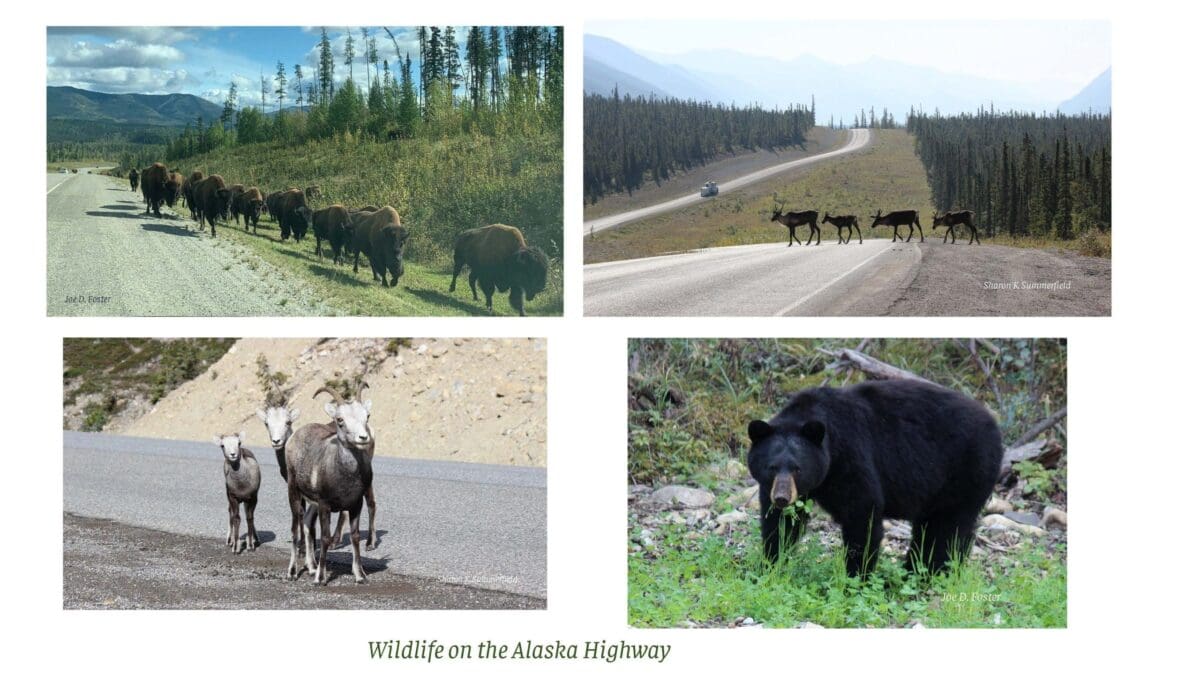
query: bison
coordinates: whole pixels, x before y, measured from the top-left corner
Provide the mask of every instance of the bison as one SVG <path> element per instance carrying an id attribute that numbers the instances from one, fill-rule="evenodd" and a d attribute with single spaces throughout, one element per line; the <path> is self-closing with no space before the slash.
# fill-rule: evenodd
<path id="1" fill-rule="evenodd" d="M 182 195 L 184 180 L 183 175 L 175 171 L 170 171 L 167 178 L 165 199 L 168 206 L 173 208 Z"/>
<path id="2" fill-rule="evenodd" d="M 311 185 L 304 188 L 304 193 L 307 200 L 315 200 L 322 197 L 322 193 L 319 186 Z"/>
<path id="3" fill-rule="evenodd" d="M 244 223 L 244 229 L 248 231 L 253 224 L 255 235 L 257 231 L 257 226 L 264 202 L 262 192 L 256 187 L 251 187 L 235 194 L 231 187 L 232 208 L 235 218 L 240 215 Z"/>
<path id="4" fill-rule="evenodd" d="M 139 174 L 136 168 L 131 168 L 128 177 L 131 186 L 131 190 L 135 192 L 137 191 L 139 182 Z"/>
<path id="5" fill-rule="evenodd" d="M 450 289 L 451 294 L 455 291 L 457 278 L 464 265 L 471 267 L 469 281 L 474 300 L 478 300 L 476 285 L 477 280 L 484 293 L 488 309 L 492 309 L 492 295 L 495 290 L 509 291 L 510 306 L 524 317 L 524 298 L 531 300 L 545 288 L 548 258 L 538 247 L 528 247 L 520 230 L 509 225 L 495 224 L 465 231 L 456 237 L 454 249 L 454 268 Z"/>
<path id="6" fill-rule="evenodd" d="M 142 191 L 146 205 L 146 216 L 153 210 L 155 217 L 161 217 L 161 205 L 167 200 L 168 186 L 168 172 L 166 166 L 161 163 L 155 163 L 142 171 L 140 179 Z"/>
<path id="7" fill-rule="evenodd" d="M 247 188 L 242 184 L 234 184 L 228 186 L 230 193 L 230 202 L 231 206 L 230 211 L 224 214 L 223 218 L 227 220 L 232 219 L 235 223 L 240 222 L 238 218 L 239 214 L 235 206 L 239 197 Z"/>
<path id="8" fill-rule="evenodd" d="M 198 202 L 194 198 L 193 193 L 194 189 L 204 178 L 203 173 L 198 170 L 194 170 L 184 181 L 182 190 L 185 203 L 190 212 L 192 220 L 200 220 L 200 212 Z"/>
<path id="9" fill-rule="evenodd" d="M 264 201 L 264 205 L 271 219 L 277 222 L 280 221 L 279 211 L 280 199 L 288 190 L 280 190 L 268 194 Z"/>
<path id="10" fill-rule="evenodd" d="M 302 240 L 312 225 L 312 211 L 307 205 L 303 192 L 298 189 L 291 189 L 278 196 L 275 205 L 276 212 L 275 216 L 280 225 L 281 235 L 281 240 L 285 240 L 290 236 L 298 242 Z"/>
<path id="11" fill-rule="evenodd" d="M 212 234 L 215 238 L 215 223 L 220 216 L 229 212 L 232 195 L 221 176 L 213 174 L 203 180 L 193 188 L 193 195 L 199 205 L 201 229 L 207 219 Z"/>
<path id="12" fill-rule="evenodd" d="M 359 254 L 365 254 L 371 265 L 374 279 L 379 279 L 384 286 L 389 286 L 386 273 L 390 271 L 392 275 L 390 286 L 396 286 L 399 277 L 403 275 L 403 249 L 408 237 L 408 233 L 395 209 L 391 207 L 384 207 L 378 211 L 357 213 L 352 219 L 353 226 L 354 272 L 358 272 Z"/>
<path id="13" fill-rule="evenodd" d="M 336 204 L 313 212 L 312 217 L 312 227 L 314 236 L 316 240 L 316 251 L 319 259 L 323 259 L 323 255 L 321 243 L 323 239 L 329 242 L 335 264 L 340 261 L 343 248 L 348 248 L 354 231 L 349 211 L 343 205 Z"/>

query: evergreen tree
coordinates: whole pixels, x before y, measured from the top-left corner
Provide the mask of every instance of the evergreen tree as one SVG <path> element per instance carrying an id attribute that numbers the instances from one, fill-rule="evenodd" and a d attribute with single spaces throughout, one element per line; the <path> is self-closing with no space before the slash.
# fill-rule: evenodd
<path id="1" fill-rule="evenodd" d="M 277 113 L 281 113 L 282 109 L 282 104 L 288 93 L 286 71 L 283 61 L 277 61 L 277 71 L 275 77 L 276 88 L 274 92 L 277 99 Z"/>
<path id="2" fill-rule="evenodd" d="M 353 33 L 350 28 L 346 28 L 346 39 L 343 50 L 344 64 L 349 67 L 349 80 L 352 84 L 354 80 L 353 73 L 353 68 L 354 58 L 356 54 Z"/>
<path id="3" fill-rule="evenodd" d="M 223 127 L 228 127 L 232 125 L 236 111 L 237 101 L 237 87 L 236 82 L 231 81 L 229 91 L 226 99 L 224 105 L 220 119 Z"/>
<path id="4" fill-rule="evenodd" d="M 324 105 L 329 103 L 333 97 L 334 87 L 334 64 L 331 44 L 326 29 L 322 26 L 321 33 L 321 39 L 319 45 L 319 69 L 318 76 L 320 93 L 319 102 Z"/>
<path id="5" fill-rule="evenodd" d="M 305 89 L 303 79 L 303 71 L 301 65 L 297 63 L 298 64 L 294 64 L 294 86 L 297 94 L 296 101 L 296 105 L 301 108 L 302 112 L 304 109 L 304 103 Z"/>

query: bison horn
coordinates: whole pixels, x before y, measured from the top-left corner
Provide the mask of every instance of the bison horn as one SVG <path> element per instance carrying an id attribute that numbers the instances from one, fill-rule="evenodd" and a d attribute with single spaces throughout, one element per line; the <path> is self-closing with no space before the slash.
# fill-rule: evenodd
<path id="1" fill-rule="evenodd" d="M 336 404 L 340 405 L 344 404 L 344 401 L 338 393 L 326 387 L 320 387 L 313 395 L 314 400 L 320 393 L 328 393 L 333 399 Z"/>

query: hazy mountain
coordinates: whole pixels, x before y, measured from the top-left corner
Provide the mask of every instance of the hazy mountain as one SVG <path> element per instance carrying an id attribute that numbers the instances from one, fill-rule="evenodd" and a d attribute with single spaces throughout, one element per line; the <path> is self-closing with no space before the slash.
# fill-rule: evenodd
<path id="1" fill-rule="evenodd" d="M 69 87 L 47 86 L 47 120 L 69 120 L 157 126 L 183 126 L 201 116 L 207 121 L 219 118 L 223 110 L 220 106 L 190 94 L 170 94 L 162 95 L 140 94 L 112 94 Z"/>
<path id="2" fill-rule="evenodd" d="M 1061 112 L 1069 114 L 1076 114 L 1090 111 L 1102 113 L 1111 111 L 1111 67 L 1098 76 L 1073 97 L 1062 103 L 1057 107 Z"/>
<path id="3" fill-rule="evenodd" d="M 588 93 L 601 93 L 610 94 L 615 86 L 622 95 L 665 98 L 669 96 L 666 92 L 653 85 L 649 84 L 634 76 L 614 68 L 603 62 L 584 57 L 584 90 Z"/>
<path id="4" fill-rule="evenodd" d="M 874 108 L 878 116 L 885 107 L 901 121 L 911 107 L 951 114 L 992 106 L 998 110 L 1019 109 L 1039 112 L 1054 110 L 1059 97 L 1045 93 L 1052 88 L 1062 92 L 1062 83 L 1025 83 L 995 80 L 951 73 L 876 57 L 858 64 L 839 65 L 808 55 L 785 61 L 724 50 L 702 50 L 672 55 L 637 52 L 607 38 L 585 35 L 585 58 L 640 79 L 644 84 L 676 96 L 702 98 L 716 102 L 757 103 L 768 108 L 796 103 L 807 105 L 815 95 L 817 122 L 827 124 L 831 115 L 849 124 L 858 110 Z M 588 88 L 589 93 L 609 93 L 611 85 L 607 90 Z M 664 72 L 672 78 L 670 84 L 659 76 Z M 685 88 L 691 93 L 684 95 L 677 92 Z"/>
<path id="5" fill-rule="evenodd" d="M 585 35 L 584 40 L 585 61 L 591 65 L 585 64 L 585 93 L 610 94 L 615 83 L 622 92 L 647 89 L 659 95 L 666 95 L 683 99 L 714 100 L 715 92 L 711 91 L 688 70 L 674 65 L 657 63 L 611 39 L 592 35 Z"/>

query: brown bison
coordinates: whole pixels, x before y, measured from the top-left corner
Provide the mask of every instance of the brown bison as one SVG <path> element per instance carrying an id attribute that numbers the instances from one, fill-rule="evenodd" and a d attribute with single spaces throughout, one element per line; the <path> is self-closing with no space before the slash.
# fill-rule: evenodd
<path id="1" fill-rule="evenodd" d="M 319 186 L 314 185 L 310 185 L 304 189 L 304 193 L 307 200 L 314 200 L 318 199 L 323 196 Z"/>
<path id="2" fill-rule="evenodd" d="M 132 168 L 128 176 L 132 191 L 136 192 L 138 188 L 139 180 L 139 174 L 136 168 Z"/>
<path id="3" fill-rule="evenodd" d="M 232 219 L 235 223 L 239 222 L 237 209 L 233 206 L 238 201 L 238 197 L 247 189 L 243 184 L 234 184 L 228 186 L 230 193 L 231 207 L 230 211 L 224 214 L 223 218 L 226 220 Z"/>
<path id="4" fill-rule="evenodd" d="M 202 229 L 206 219 L 210 227 L 211 233 L 215 237 L 215 224 L 218 218 L 229 212 L 232 195 L 221 176 L 214 174 L 204 179 L 193 188 L 193 195 L 199 205 L 200 215 L 200 222 Z"/>
<path id="5" fill-rule="evenodd" d="M 251 187 L 235 193 L 231 187 L 232 199 L 232 210 L 236 219 L 239 215 L 242 218 L 245 230 L 249 230 L 252 224 L 256 235 L 257 225 L 263 206 L 264 200 L 261 191 L 256 187 Z"/>
<path id="6" fill-rule="evenodd" d="M 277 222 L 280 221 L 279 212 L 280 199 L 288 190 L 280 190 L 268 194 L 265 198 L 264 205 L 271 219 Z"/>
<path id="7" fill-rule="evenodd" d="M 335 264 L 340 262 L 342 249 L 349 246 L 354 231 L 349 211 L 339 203 L 313 212 L 312 217 L 312 227 L 314 236 L 316 240 L 316 251 L 319 259 L 324 259 L 321 244 L 323 240 L 329 242 Z"/>
<path id="8" fill-rule="evenodd" d="M 203 172 L 195 170 L 184 180 L 183 187 L 183 195 L 185 203 L 191 214 L 192 220 L 200 220 L 199 206 L 193 195 L 194 187 L 204 180 Z"/>
<path id="9" fill-rule="evenodd" d="M 539 248 L 527 246 L 520 229 L 502 224 L 496 224 L 464 231 L 456 237 L 454 249 L 454 268 L 450 289 L 451 294 L 455 291 L 457 277 L 465 264 L 470 267 L 469 282 L 474 300 L 478 300 L 476 281 L 485 293 L 487 309 L 492 309 L 492 296 L 495 290 L 509 291 L 509 303 L 521 316 L 525 316 L 524 299 L 532 299 L 545 288 L 548 258 Z"/>
<path id="10" fill-rule="evenodd" d="M 390 286 L 396 286 L 399 277 L 403 275 L 403 249 L 408 237 L 408 233 L 395 209 L 389 206 L 371 213 L 361 212 L 352 217 L 354 231 L 352 241 L 354 252 L 354 273 L 358 272 L 359 254 L 365 254 L 371 265 L 374 279 L 379 279 L 384 286 L 389 286 L 386 273 L 390 271 L 392 275 Z"/>
<path id="11" fill-rule="evenodd" d="M 280 225 L 281 240 L 286 240 L 289 235 L 298 242 L 302 240 L 312 225 L 312 211 L 307 205 L 303 192 L 298 189 L 292 189 L 279 196 L 275 204 L 277 211 L 277 219 Z"/>
<path id="12" fill-rule="evenodd" d="M 167 180 L 167 188 L 165 198 L 167 205 L 173 208 L 182 195 L 184 180 L 183 175 L 175 171 L 171 171 L 168 175 Z"/>
<path id="13" fill-rule="evenodd" d="M 161 217 L 161 205 L 167 200 L 168 186 L 168 172 L 166 166 L 161 163 L 155 163 L 142 171 L 140 179 L 142 192 L 146 206 L 146 214 L 153 210 L 155 217 Z"/>

